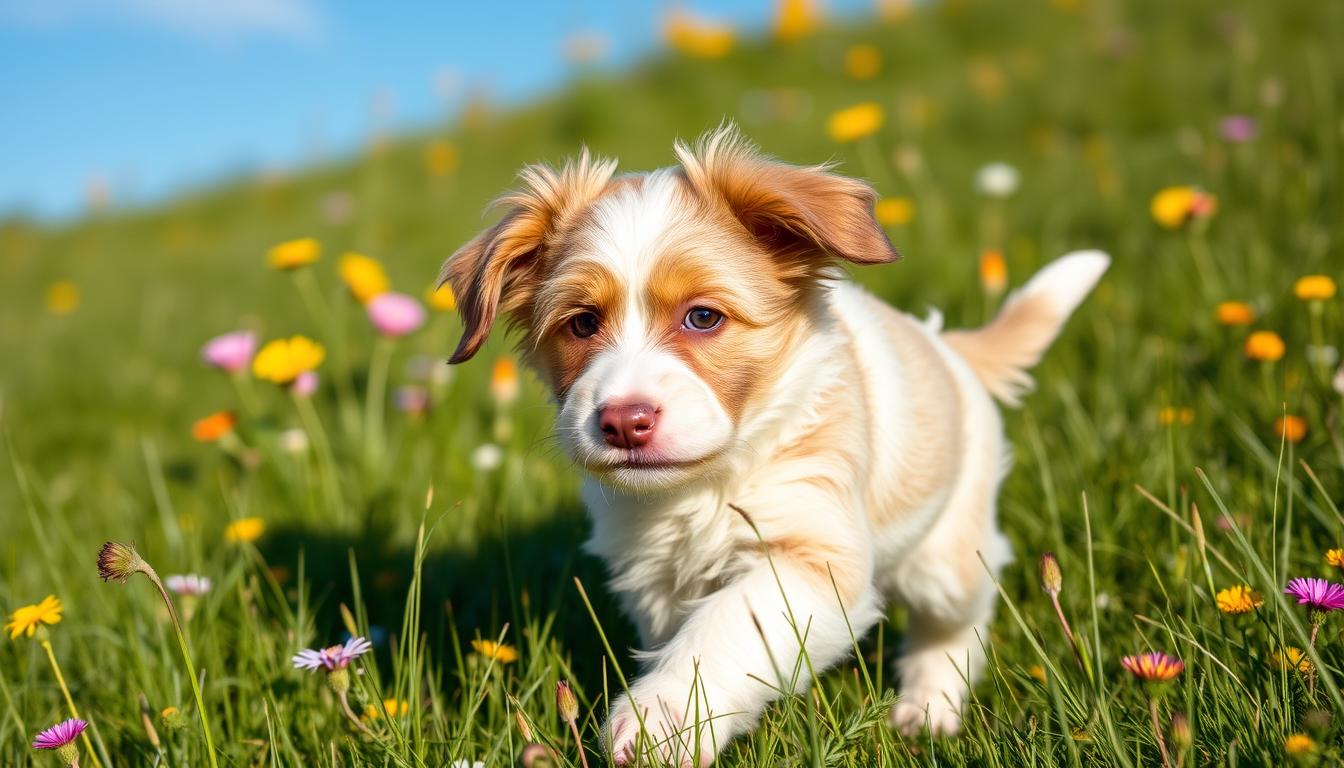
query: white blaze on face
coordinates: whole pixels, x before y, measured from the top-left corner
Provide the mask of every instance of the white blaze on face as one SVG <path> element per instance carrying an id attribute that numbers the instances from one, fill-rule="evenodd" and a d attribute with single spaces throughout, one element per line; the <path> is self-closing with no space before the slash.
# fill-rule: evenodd
<path id="1" fill-rule="evenodd" d="M 660 171 L 595 203 L 591 224 L 574 238 L 584 245 L 570 258 L 595 262 L 615 276 L 625 288 L 625 302 L 618 316 L 601 318 L 612 339 L 608 347 L 596 354 L 566 393 L 557 420 L 558 439 L 575 461 L 614 484 L 646 487 L 673 483 L 688 476 L 727 447 L 732 437 L 733 423 L 712 389 L 674 352 L 656 340 L 667 337 L 669 328 L 656 328 L 647 303 L 647 284 L 657 258 L 676 237 L 677 224 L 688 216 L 676 176 Z M 598 424 L 602 407 L 612 403 L 649 403 L 657 412 L 652 439 L 643 448 L 627 449 L 610 446 Z"/>

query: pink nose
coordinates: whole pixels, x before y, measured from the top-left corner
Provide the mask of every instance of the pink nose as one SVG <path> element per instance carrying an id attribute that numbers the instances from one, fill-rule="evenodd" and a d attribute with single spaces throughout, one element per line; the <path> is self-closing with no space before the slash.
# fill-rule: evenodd
<path id="1" fill-rule="evenodd" d="M 599 425 L 608 444 L 619 448 L 630 449 L 643 447 L 652 439 L 656 424 L 657 408 L 649 403 L 613 403 L 602 407 L 599 412 Z"/>

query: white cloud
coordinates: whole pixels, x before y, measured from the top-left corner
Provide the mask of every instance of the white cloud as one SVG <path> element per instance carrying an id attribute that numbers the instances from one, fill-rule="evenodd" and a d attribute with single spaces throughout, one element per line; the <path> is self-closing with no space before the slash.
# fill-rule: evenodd
<path id="1" fill-rule="evenodd" d="M 313 39 L 323 30 L 322 17 L 311 0 L 45 0 L 41 2 L 26 0 L 0 0 L 0 22 L 41 27 L 59 27 L 108 21 L 129 22 L 150 26 L 170 33 L 201 40 L 228 42 L 255 37 L 267 37 L 291 39 Z"/>

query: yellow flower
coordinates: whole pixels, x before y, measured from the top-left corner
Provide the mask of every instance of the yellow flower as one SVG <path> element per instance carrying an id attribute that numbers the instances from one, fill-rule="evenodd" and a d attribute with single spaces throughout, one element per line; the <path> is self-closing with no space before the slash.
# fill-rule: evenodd
<path id="1" fill-rule="evenodd" d="M 312 370 L 321 364 L 326 354 L 323 346 L 301 335 L 296 335 L 288 339 L 277 339 L 266 344 L 253 360 L 253 372 L 258 378 L 280 384 L 287 384 L 293 381 L 304 372 Z"/>
<path id="2" fill-rule="evenodd" d="M 11 639 L 16 639 L 22 634 L 32 638 L 40 624 L 55 625 L 61 621 L 63 608 L 60 600 L 53 596 L 48 596 L 38 604 L 20 607 L 11 614 L 10 621 L 4 628 L 10 635 Z"/>
<path id="3" fill-rule="evenodd" d="M 1263 597 L 1248 586 L 1237 585 L 1219 591 L 1215 598 L 1218 609 L 1225 614 L 1246 614 L 1263 605 Z"/>
<path id="4" fill-rule="evenodd" d="M 271 268 L 282 270 L 291 270 L 311 263 L 317 260 L 321 254 L 321 245 L 315 238 L 307 237 L 282 242 L 272 247 L 268 252 L 268 262 Z"/>
<path id="5" fill-rule="evenodd" d="M 1279 437 L 1285 439 L 1289 442 L 1294 443 L 1300 442 L 1305 436 L 1307 432 L 1307 424 L 1303 418 L 1292 415 L 1287 415 L 1275 420 L 1274 425 L 1275 434 Z"/>
<path id="6" fill-rule="evenodd" d="M 435 310 L 448 312 L 455 311 L 457 307 L 456 299 L 450 284 L 446 282 L 436 288 L 432 284 L 427 290 L 425 296 L 427 304 Z"/>
<path id="7" fill-rule="evenodd" d="M 1289 736 L 1285 741 L 1285 750 L 1287 754 L 1296 756 L 1311 753 L 1315 748 L 1315 742 L 1308 736 L 1301 733 L 1296 733 Z"/>
<path id="8" fill-rule="evenodd" d="M 913 201 L 906 197 L 879 198 L 874 207 L 874 214 L 878 222 L 884 226 L 901 226 L 907 224 L 914 218 L 915 212 Z"/>
<path id="9" fill-rule="evenodd" d="M 831 115 L 827 123 L 827 132 L 832 140 L 839 143 L 848 143 L 857 141 L 873 134 L 880 128 L 884 120 L 883 110 L 876 102 L 866 101 L 838 111 Z"/>
<path id="10" fill-rule="evenodd" d="M 1306 654 L 1299 648 L 1292 646 L 1286 646 L 1271 653 L 1271 660 L 1279 670 L 1290 670 L 1295 669 L 1304 673 L 1310 672 L 1313 666 Z"/>
<path id="11" fill-rule="evenodd" d="M 45 306 L 48 312 L 54 315 L 67 315 L 73 312 L 79 306 L 81 295 L 78 286 L 69 280 L 61 280 L 51 283 L 47 288 L 45 294 Z"/>
<path id="12" fill-rule="evenodd" d="M 487 640 L 474 640 L 470 643 L 477 654 L 487 659 L 493 659 L 501 664 L 508 664 L 516 661 L 519 657 L 518 651 L 509 645 Z"/>
<path id="13" fill-rule="evenodd" d="M 1211 217 L 1216 212 L 1217 202 L 1215 197 L 1196 188 L 1188 186 L 1174 186 L 1162 189 L 1153 198 L 1150 205 L 1150 212 L 1155 221 L 1162 227 L 1170 229 L 1178 229 L 1192 219 Z"/>
<path id="14" fill-rule="evenodd" d="M 1188 426 L 1192 424 L 1195 418 L 1195 414 L 1192 408 L 1186 407 L 1179 407 L 1168 406 L 1162 408 L 1158 414 L 1159 425 L 1168 426 L 1179 423 L 1184 426 Z"/>
<path id="15" fill-rule="evenodd" d="M 871 80 L 879 74 L 882 62 L 880 52 L 875 46 L 868 44 L 857 44 L 852 46 L 846 51 L 844 59 L 844 70 L 849 77 L 858 80 Z"/>
<path id="16" fill-rule="evenodd" d="M 1327 564 L 1336 568 L 1344 569 L 1344 549 L 1338 548 L 1328 549 L 1325 555 L 1325 560 Z"/>
<path id="17" fill-rule="evenodd" d="M 364 721 L 381 718 L 385 710 L 390 717 L 404 717 L 410 712 L 410 702 L 393 698 L 385 698 L 382 703 L 382 708 L 373 703 L 366 705 L 363 715 Z"/>
<path id="18" fill-rule="evenodd" d="M 1296 297 L 1304 301 L 1321 301 L 1331 299 L 1336 294 L 1336 285 L 1332 278 L 1325 275 L 1308 275 L 1297 280 L 1294 286 L 1294 292 Z"/>
<path id="19" fill-rule="evenodd" d="M 177 714 L 180 710 L 175 706 L 169 706 L 160 711 L 160 717 L 166 720 Z"/>
<path id="20" fill-rule="evenodd" d="M 1005 289 L 1007 280 L 1007 266 L 1002 252 L 996 249 L 987 249 L 980 255 L 979 268 L 979 274 L 981 283 L 984 290 L 991 295 L 998 295 Z"/>
<path id="21" fill-rule="evenodd" d="M 1279 360 L 1285 354 L 1285 343 L 1274 331 L 1258 331 L 1251 334 L 1246 340 L 1244 349 L 1246 356 L 1252 359 L 1271 362 Z"/>
<path id="22" fill-rule="evenodd" d="M 813 32 L 819 24 L 820 16 L 814 0 L 778 0 L 773 33 L 778 40 L 789 42 L 803 38 Z"/>
<path id="23" fill-rule="evenodd" d="M 426 148 L 424 156 L 424 163 L 426 170 L 430 175 L 440 177 L 445 176 L 456 170 L 459 160 L 459 153 L 455 145 L 443 140 L 432 141 Z"/>
<path id="24" fill-rule="evenodd" d="M 503 357 L 496 360 L 492 370 L 491 389 L 492 396 L 496 403 L 502 406 L 507 406 L 515 402 L 519 394 L 519 381 L 516 363 L 511 358 Z"/>
<path id="25" fill-rule="evenodd" d="M 676 9 L 668 16 L 664 24 L 663 34 L 668 43 L 678 51 L 697 58 L 712 59 L 721 58 L 731 51 L 735 37 L 733 29 L 729 26 L 708 21 L 694 15 L 682 9 Z"/>
<path id="26" fill-rule="evenodd" d="M 1047 676 L 1045 668 L 1041 665 L 1038 664 L 1030 666 L 1029 671 L 1029 675 L 1043 685 L 1047 684 Z"/>
<path id="27" fill-rule="evenodd" d="M 338 267 L 340 277 L 353 297 L 362 304 L 367 304 L 371 299 L 390 290 L 390 283 L 380 262 L 363 254 L 348 252 L 341 257 Z"/>
<path id="28" fill-rule="evenodd" d="M 1229 326 L 1238 325 L 1248 325 L 1255 320 L 1255 312 L 1249 304 L 1239 301 L 1226 301 L 1217 305 L 1215 316 L 1218 323 Z"/>
<path id="29" fill-rule="evenodd" d="M 230 543 L 252 543 L 259 539 L 265 531 L 266 527 L 265 521 L 258 517 L 247 517 L 230 522 L 226 527 L 224 533 L 225 540 Z"/>

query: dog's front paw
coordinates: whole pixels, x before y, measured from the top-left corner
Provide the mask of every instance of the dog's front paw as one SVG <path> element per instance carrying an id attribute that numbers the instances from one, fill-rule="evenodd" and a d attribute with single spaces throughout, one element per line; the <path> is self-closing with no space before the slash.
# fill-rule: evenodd
<path id="1" fill-rule="evenodd" d="M 949 700 L 949 693 L 954 694 L 958 691 L 943 691 L 903 690 L 900 698 L 893 707 L 890 716 L 890 724 L 908 736 L 915 736 L 924 728 L 934 735 L 954 735 L 960 730 L 961 724 L 960 702 L 955 704 Z"/>
<path id="2" fill-rule="evenodd" d="M 690 768 L 710 765 L 717 753 L 706 702 L 700 689 L 641 681 L 634 685 L 629 694 L 619 694 L 613 704 L 605 730 L 609 749 L 616 766 L 652 765 Z"/>

